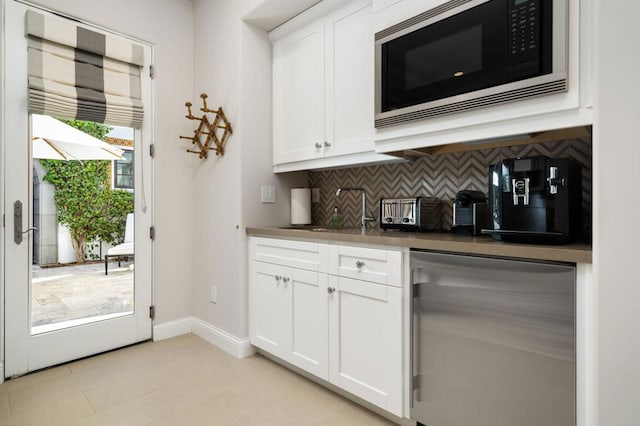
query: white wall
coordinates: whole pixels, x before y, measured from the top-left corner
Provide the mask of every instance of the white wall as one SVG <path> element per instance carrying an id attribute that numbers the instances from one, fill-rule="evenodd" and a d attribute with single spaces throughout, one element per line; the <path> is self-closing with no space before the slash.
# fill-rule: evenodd
<path id="1" fill-rule="evenodd" d="M 239 28 L 240 14 L 238 2 L 226 1 L 194 1 L 194 41 L 196 61 L 194 79 L 193 104 L 199 108 L 201 101 L 198 96 L 203 92 L 207 93 L 210 109 L 222 106 L 234 132 L 227 141 L 224 156 L 216 157 L 214 153 L 206 160 L 198 160 L 199 164 L 193 170 L 193 180 L 198 186 L 195 198 L 192 236 L 194 292 L 192 302 L 195 316 L 217 326 L 236 336 L 240 336 L 238 316 L 239 304 L 239 289 L 238 266 L 240 249 L 238 236 L 243 232 L 241 228 L 240 176 L 241 148 L 244 126 L 239 114 L 239 89 L 240 85 L 239 66 Z M 210 303 L 210 285 L 217 286 L 218 303 L 214 305 Z M 199 110 L 194 115 L 202 114 Z"/>
<path id="2" fill-rule="evenodd" d="M 598 306 L 599 340 L 598 344 L 599 396 L 598 400 L 599 426 L 630 426 L 639 424 L 640 390 L 640 277 L 638 270 L 640 259 L 640 229 L 637 224 L 640 213 L 640 199 L 637 195 L 637 187 L 640 180 L 640 145 L 638 124 L 640 117 L 640 81 L 636 75 L 640 64 L 640 56 L 637 44 L 640 39 L 640 27 L 637 23 L 637 17 L 640 13 L 640 4 L 635 0 L 612 1 L 596 0 L 597 97 L 595 110 L 593 163 L 594 169 L 594 270 L 599 289 Z"/>
<path id="3" fill-rule="evenodd" d="M 216 1 L 196 0 L 194 4 L 195 68 L 193 104 L 200 105 L 199 94 L 205 91 L 209 96 L 208 100 L 212 109 L 222 105 L 235 133 L 228 140 L 223 157 L 211 157 L 193 170 L 193 180 L 199 183 L 194 202 L 195 207 L 193 237 L 194 268 L 193 315 L 238 337 L 247 337 L 247 254 L 245 226 L 286 224 L 289 219 L 289 187 L 306 184 L 306 173 L 301 173 L 278 177 L 272 173 L 271 114 L 271 49 L 266 32 L 249 26 L 241 21 L 246 9 L 246 3 L 229 0 Z M 262 183 L 276 186 L 276 204 L 261 204 L 260 193 Z M 218 303 L 210 303 L 210 285 L 216 285 L 218 293 Z"/>
<path id="4" fill-rule="evenodd" d="M 141 39 L 154 45 L 156 72 L 154 83 L 155 135 L 156 157 L 154 163 L 154 198 L 156 235 L 154 263 L 155 285 L 156 324 L 191 315 L 192 262 L 191 243 L 191 224 L 194 208 L 194 188 L 191 171 L 196 163 L 190 154 L 184 153 L 185 143 L 177 138 L 180 134 L 188 135 L 192 132 L 190 123 L 184 118 L 185 112 L 184 103 L 193 96 L 193 8 L 190 0 L 138 0 L 134 1 L 124 0 L 95 1 L 77 0 L 32 0 L 36 4 L 74 16 L 93 24 Z"/>

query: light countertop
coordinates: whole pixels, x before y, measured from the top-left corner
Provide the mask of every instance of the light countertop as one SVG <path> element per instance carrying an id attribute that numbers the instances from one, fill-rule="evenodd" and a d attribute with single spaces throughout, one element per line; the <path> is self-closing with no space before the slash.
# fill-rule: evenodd
<path id="1" fill-rule="evenodd" d="M 246 227 L 246 233 L 251 236 L 256 236 L 328 241 L 418 249 L 432 250 L 465 254 L 471 254 L 525 259 L 580 263 L 592 263 L 592 250 L 590 245 L 582 243 L 575 243 L 563 245 L 542 245 L 507 243 L 496 241 L 488 236 L 462 236 L 444 232 L 440 233 L 426 233 L 391 231 L 385 231 L 378 228 L 370 228 L 363 233 L 360 228 L 333 229 L 328 227 L 314 226 L 305 226 L 295 227 Z"/>

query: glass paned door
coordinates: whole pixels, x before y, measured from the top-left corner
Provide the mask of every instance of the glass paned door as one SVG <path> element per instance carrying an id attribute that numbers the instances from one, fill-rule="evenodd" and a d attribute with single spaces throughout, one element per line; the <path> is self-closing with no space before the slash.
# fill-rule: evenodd
<path id="1" fill-rule="evenodd" d="M 135 147 L 134 130 L 81 121 L 59 120 L 52 117 L 33 115 L 31 121 L 31 139 L 33 219 L 31 283 L 31 331 L 32 335 L 117 317 L 134 314 L 134 207 L 135 189 L 133 172 L 129 175 L 127 189 L 111 188 L 111 182 L 121 177 L 121 162 L 132 172 L 133 149 L 123 150 L 120 146 Z M 88 135 L 95 144 L 91 146 L 83 142 Z M 71 129 L 82 129 L 83 135 Z M 118 138 L 110 136 L 118 133 Z"/>
<path id="2" fill-rule="evenodd" d="M 147 233 L 152 221 L 151 158 L 144 155 L 151 139 L 151 122 L 146 119 L 142 129 L 131 131 L 133 159 L 133 189 L 121 190 L 113 187 L 116 160 L 77 154 L 55 159 L 55 153 L 70 153 L 53 138 L 47 138 L 44 148 L 36 145 L 34 122 L 39 118 L 27 114 L 27 41 L 24 35 L 24 16 L 29 6 L 9 0 L 5 3 L 4 66 L 5 84 L 3 121 L 12 125 L 3 127 L 4 159 L 3 163 L 4 209 L 7 225 L 3 243 L 3 263 L 5 298 L 4 346 L 6 378 L 151 338 L 151 273 L 152 245 Z M 89 176 L 100 176 L 98 188 L 84 188 L 91 203 L 79 195 L 67 195 L 64 185 L 75 172 L 85 177 L 71 186 L 88 186 Z M 147 72 L 141 84 L 147 117 L 151 117 L 151 84 Z M 81 218 L 70 220 L 72 206 Z M 151 59 L 151 46 L 145 46 L 145 56 Z M 52 118 L 57 124 L 70 125 Z M 85 209 L 76 208 L 83 202 Z"/>

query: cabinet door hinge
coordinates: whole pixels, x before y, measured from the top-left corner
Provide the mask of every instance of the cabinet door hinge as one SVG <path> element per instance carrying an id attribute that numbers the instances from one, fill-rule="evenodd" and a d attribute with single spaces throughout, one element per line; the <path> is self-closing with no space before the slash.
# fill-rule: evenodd
<path id="1" fill-rule="evenodd" d="M 152 320 L 155 319 L 155 305 L 154 307 L 153 305 L 149 307 L 149 316 Z"/>
<path id="2" fill-rule="evenodd" d="M 154 144 L 150 144 L 149 149 L 149 153 L 150 157 L 154 158 L 155 154 L 155 146 Z"/>
<path id="3" fill-rule="evenodd" d="M 151 240 L 154 240 L 155 238 L 155 227 L 153 226 L 150 227 L 149 236 Z"/>
<path id="4" fill-rule="evenodd" d="M 151 79 L 154 79 L 155 75 L 155 67 L 152 65 L 150 65 L 149 74 Z"/>

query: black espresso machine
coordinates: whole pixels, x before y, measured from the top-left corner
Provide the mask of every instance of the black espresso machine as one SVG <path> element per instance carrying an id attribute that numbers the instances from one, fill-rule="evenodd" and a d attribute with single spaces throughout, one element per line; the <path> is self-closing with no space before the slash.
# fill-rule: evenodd
<path id="1" fill-rule="evenodd" d="M 562 244 L 574 240 L 581 232 L 582 181 L 580 164 L 567 158 L 554 159 L 543 156 L 534 156 L 525 158 L 506 159 L 497 164 L 490 166 L 488 175 L 490 212 L 493 229 L 483 229 L 481 233 L 490 235 L 497 240 L 512 242 L 543 244 Z"/>

